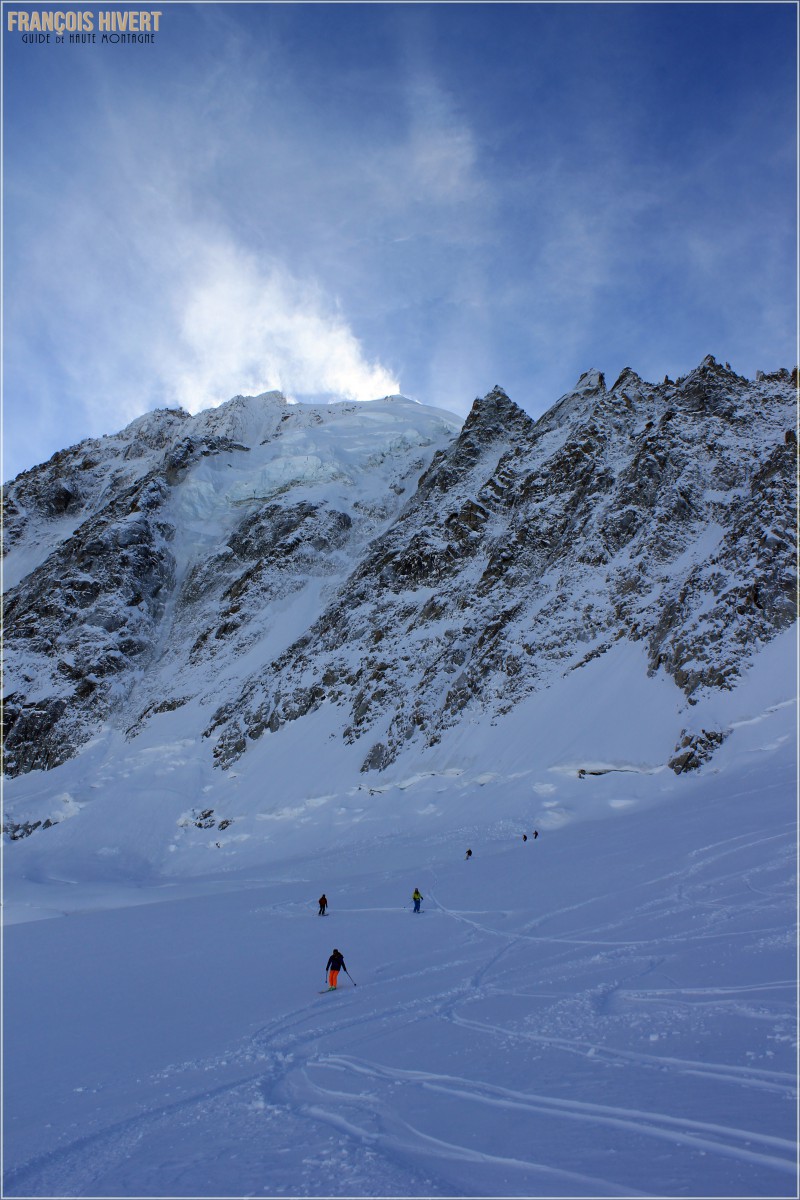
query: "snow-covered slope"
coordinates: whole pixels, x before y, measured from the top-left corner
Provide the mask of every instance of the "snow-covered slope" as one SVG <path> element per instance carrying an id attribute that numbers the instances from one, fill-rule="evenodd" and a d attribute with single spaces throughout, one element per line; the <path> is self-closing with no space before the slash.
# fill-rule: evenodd
<path id="1" fill-rule="evenodd" d="M 395 396 L 369 405 L 294 406 L 276 395 L 240 399 L 196 417 L 153 413 L 114 437 L 77 446 L 7 487 L 7 763 L 4 816 L 5 1022 L 5 1196 L 421 1196 L 796 1196 L 794 988 L 796 690 L 793 383 L 785 371 L 749 383 L 709 359 L 686 379 L 653 386 L 626 371 L 610 390 L 594 371 L 537 423 L 495 388 L 464 422 Z M 358 986 L 318 996 L 334 944 Z M 405 908 L 416 885 L 426 898 L 421 917 Z M 324 889 L 331 916 L 315 915 Z"/>
<path id="2" fill-rule="evenodd" d="M 70 835 L 78 820 L 17 843 L 6 890 L 14 919 L 5 941 L 5 1196 L 796 1196 L 795 895 L 794 715 L 789 706 L 742 717 L 711 768 L 680 777 L 645 767 L 654 737 L 628 688 L 632 663 L 619 662 L 616 679 L 606 678 L 609 700 L 630 696 L 630 707 L 599 713 L 590 761 L 569 733 L 575 692 L 551 713 L 552 769 L 541 743 L 498 744 L 499 730 L 476 727 L 459 765 L 390 781 L 378 795 L 354 788 L 326 757 L 315 790 L 289 800 L 287 763 L 264 770 L 200 774 L 189 743 L 118 746 L 82 778 L 78 773 L 99 747 L 58 769 L 76 794 L 93 779 L 99 843 Z M 260 838 L 236 843 L 209 824 L 171 826 L 173 874 L 151 873 L 153 850 L 165 828 L 168 803 L 236 814 L 261 804 Z M 318 994 L 332 947 L 343 950 L 348 971 L 337 994 Z M 789 645 L 752 688 L 761 703 L 786 679 Z M 566 764 L 604 765 L 622 750 L 614 770 L 580 779 Z M 313 743 L 295 760 L 308 782 Z M 425 896 L 421 916 L 409 911 L 414 886 Z M 325 889 L 331 914 L 320 919 L 315 900 Z"/>

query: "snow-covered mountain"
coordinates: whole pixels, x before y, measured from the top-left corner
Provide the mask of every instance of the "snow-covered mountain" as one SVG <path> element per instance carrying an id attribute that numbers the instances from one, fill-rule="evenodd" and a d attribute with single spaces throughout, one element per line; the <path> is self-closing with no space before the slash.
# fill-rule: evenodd
<path id="1" fill-rule="evenodd" d="M 108 720 L 133 734 L 151 715 L 196 697 L 202 702 L 238 691 L 249 666 L 265 665 L 306 628 L 327 597 L 343 583 L 369 544 L 396 516 L 434 452 L 458 432 L 458 419 L 395 396 L 367 405 L 299 406 L 272 392 L 258 397 L 240 397 L 193 418 L 180 411 L 151 412 L 114 437 L 84 442 L 15 480 L 6 490 L 5 583 L 12 586 L 6 598 L 7 770 L 11 774 L 55 766 L 71 756 Z"/>
<path id="2" fill-rule="evenodd" d="M 476 402 L 466 422 L 395 396 L 366 405 L 294 406 L 277 395 L 241 398 L 207 413 L 153 412 L 116 436 L 81 443 L 6 487 L 6 779 L 4 801 L 4 1196 L 796 1196 L 796 893 L 795 380 L 785 371 L 747 381 L 709 358 L 684 379 L 651 386 L 627 370 L 610 390 L 596 371 L 535 422 L 498 389 Z M 336 996 L 318 994 L 334 942 L 353 973 Z M 416 885 L 426 897 L 419 917 L 405 908 Z"/>
<path id="3" fill-rule="evenodd" d="M 686 722 L 663 752 L 676 769 L 698 765 L 726 735 L 726 728 L 706 728 L 702 697 L 734 688 L 759 649 L 795 620 L 794 386 L 785 370 L 748 382 L 709 357 L 686 378 L 651 386 L 627 369 L 608 391 L 600 372 L 590 372 L 538 422 L 531 419 L 498 388 L 476 402 L 466 422 L 395 396 L 371 404 L 293 405 L 279 394 L 239 398 L 193 418 L 180 411 L 151 412 L 114 437 L 84 442 L 14 480 L 6 490 L 6 770 L 9 775 L 58 766 L 110 724 L 132 740 L 157 716 L 191 704 L 194 724 L 223 768 L 237 760 L 256 739 L 325 706 L 332 734 L 358 746 L 360 770 L 372 773 L 439 743 L 445 731 L 481 715 L 499 720 L 527 696 L 555 686 L 623 641 L 640 644 L 642 671 L 669 675 L 688 704 Z"/>

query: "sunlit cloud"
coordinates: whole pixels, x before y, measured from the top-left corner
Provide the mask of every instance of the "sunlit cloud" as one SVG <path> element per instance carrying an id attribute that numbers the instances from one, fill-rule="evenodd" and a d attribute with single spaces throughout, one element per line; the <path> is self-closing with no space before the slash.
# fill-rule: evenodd
<path id="1" fill-rule="evenodd" d="M 222 238 L 216 245 L 202 247 L 192 277 L 173 292 L 177 318 L 176 337 L 169 354 L 162 357 L 157 365 L 168 397 L 193 413 L 230 397 L 232 388 L 253 394 L 276 388 L 299 397 L 326 393 L 354 400 L 366 400 L 400 391 L 398 379 L 379 363 L 370 363 L 344 317 L 317 284 L 297 280 L 282 265 L 262 266 L 250 253 Z"/>

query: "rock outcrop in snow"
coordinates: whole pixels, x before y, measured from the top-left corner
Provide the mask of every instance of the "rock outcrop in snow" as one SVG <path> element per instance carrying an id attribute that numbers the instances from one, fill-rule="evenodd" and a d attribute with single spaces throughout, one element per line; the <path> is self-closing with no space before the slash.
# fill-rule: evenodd
<path id="1" fill-rule="evenodd" d="M 105 721 L 138 736 L 155 714 L 197 700 L 208 710 L 201 725 L 222 767 L 234 762 L 251 742 L 325 705 L 338 706 L 342 738 L 363 744 L 363 771 L 385 769 L 405 748 L 436 744 L 444 730 L 476 714 L 498 720 L 530 692 L 554 685 L 625 638 L 644 643 L 650 672 L 667 671 L 690 701 L 709 689 L 731 689 L 757 649 L 795 619 L 795 388 L 785 370 L 747 381 L 709 357 L 684 379 L 651 385 L 627 368 L 610 389 L 595 370 L 536 422 L 498 388 L 476 402 L 466 422 L 394 396 L 368 405 L 292 406 L 277 394 L 237 399 L 194 418 L 171 411 L 151 413 L 115 437 L 83 443 L 13 481 L 7 488 L 6 547 L 10 588 L 6 601 L 6 765 L 10 775 L 55 766 L 77 752 Z M 675 751 L 674 770 L 691 768 L 712 752 L 723 732 L 687 729 Z"/>

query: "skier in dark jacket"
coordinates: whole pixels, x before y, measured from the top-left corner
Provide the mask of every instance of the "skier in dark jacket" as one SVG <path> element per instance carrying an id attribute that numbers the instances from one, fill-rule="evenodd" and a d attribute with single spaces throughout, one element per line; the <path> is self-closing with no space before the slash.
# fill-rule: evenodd
<path id="1" fill-rule="evenodd" d="M 328 905 L 327 899 L 325 894 L 323 893 L 319 899 L 319 915 L 325 915 L 325 911 Z"/>
<path id="2" fill-rule="evenodd" d="M 326 966 L 326 970 L 328 973 L 328 984 L 330 990 L 336 990 L 338 975 L 341 969 L 347 970 L 344 959 L 341 953 L 338 949 L 334 948 Z"/>

